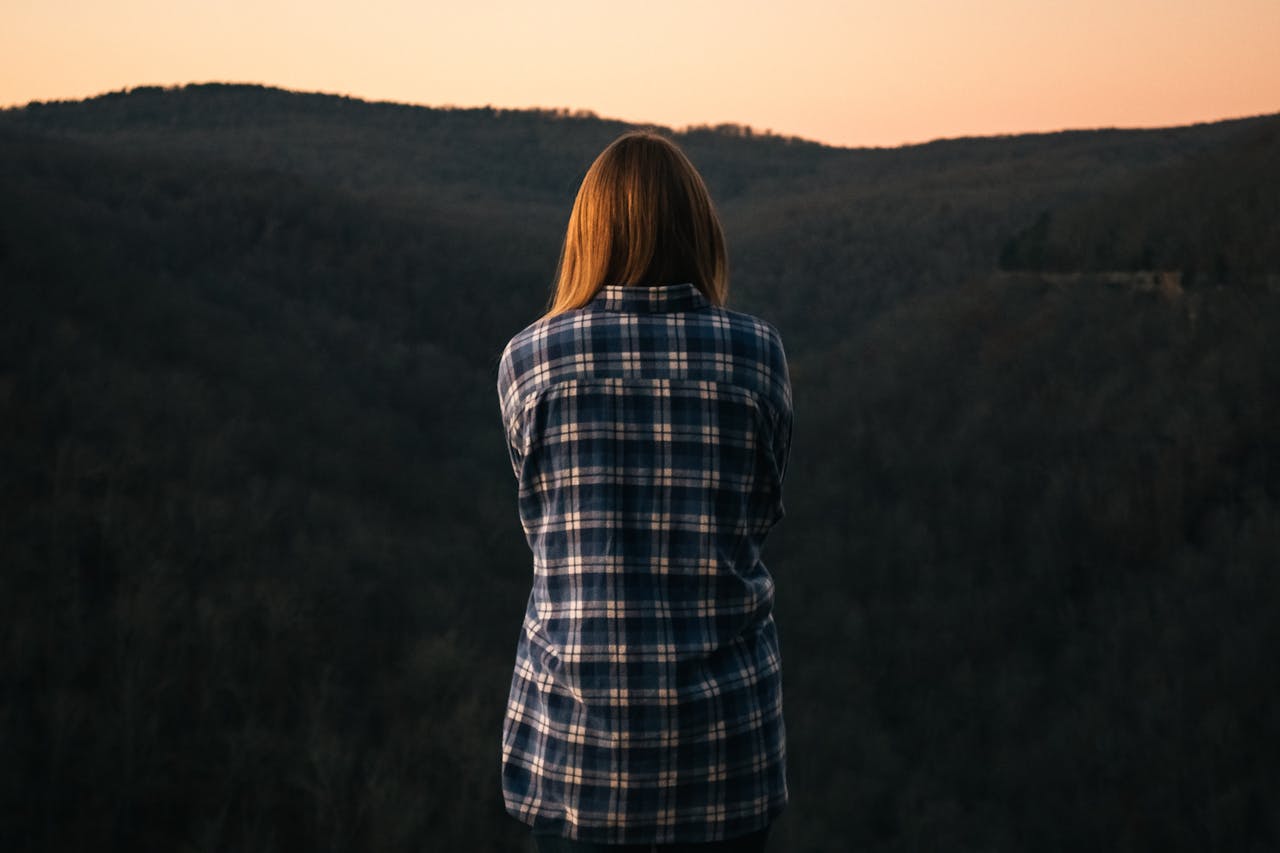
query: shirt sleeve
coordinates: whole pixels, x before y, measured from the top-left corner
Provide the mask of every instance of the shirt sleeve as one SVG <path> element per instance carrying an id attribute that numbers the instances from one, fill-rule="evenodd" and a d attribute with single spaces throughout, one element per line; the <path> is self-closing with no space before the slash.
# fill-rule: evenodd
<path id="1" fill-rule="evenodd" d="M 504 350 L 499 361 L 497 387 L 499 406 L 508 453 L 514 476 L 519 480 L 522 461 L 522 453 L 521 426 L 519 421 L 520 411 L 518 388 L 513 368 L 510 344 Z"/>
<path id="2" fill-rule="evenodd" d="M 775 420 L 772 441 L 772 450 L 777 465 L 780 485 L 785 478 L 790 454 L 793 421 L 794 417 L 790 376 L 788 363 L 780 335 L 773 328 L 772 333 L 774 348 L 772 369 L 775 381 Z"/>
<path id="3" fill-rule="evenodd" d="M 790 453 L 793 416 L 793 411 L 789 408 L 779 410 L 775 427 L 773 439 L 773 451 L 778 467 L 780 485 L 785 479 Z"/>

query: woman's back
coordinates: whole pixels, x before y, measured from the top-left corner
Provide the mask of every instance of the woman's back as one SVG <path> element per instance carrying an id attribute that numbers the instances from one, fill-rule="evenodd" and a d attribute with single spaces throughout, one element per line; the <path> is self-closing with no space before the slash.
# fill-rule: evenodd
<path id="1" fill-rule="evenodd" d="M 518 493 L 519 514 L 533 554 L 534 582 L 520 637 L 503 734 L 503 783 L 508 811 L 538 829 L 581 840 L 611 843 L 692 842 L 739 836 L 768 825 L 787 801 L 779 648 L 772 615 L 773 581 L 759 554 L 766 534 L 783 515 L 781 488 L 790 446 L 792 411 L 787 361 L 776 329 L 760 319 L 713 304 L 692 283 L 649 286 L 605 286 L 584 306 L 540 319 L 510 340 L 499 363 L 498 391 Z"/>

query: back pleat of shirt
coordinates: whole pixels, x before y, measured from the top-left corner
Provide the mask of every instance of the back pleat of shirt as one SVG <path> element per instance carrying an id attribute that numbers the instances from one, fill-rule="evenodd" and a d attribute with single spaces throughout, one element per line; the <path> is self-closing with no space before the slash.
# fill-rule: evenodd
<path id="1" fill-rule="evenodd" d="M 773 616 L 774 582 L 760 554 L 766 534 L 784 515 L 782 495 L 792 424 L 790 379 L 780 337 L 773 325 L 750 315 L 711 305 L 692 284 L 605 288 L 587 306 L 537 321 L 510 339 L 498 364 L 498 395 L 517 492 L 518 513 L 533 556 L 533 583 L 519 639 L 502 735 L 502 780 L 507 810 L 536 829 L 600 844 L 711 841 L 746 834 L 771 822 L 787 802 L 780 652 Z"/>

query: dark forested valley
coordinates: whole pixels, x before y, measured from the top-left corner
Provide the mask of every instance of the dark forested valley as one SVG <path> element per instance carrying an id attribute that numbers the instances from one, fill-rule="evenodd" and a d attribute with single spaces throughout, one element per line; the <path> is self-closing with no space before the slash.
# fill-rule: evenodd
<path id="1" fill-rule="evenodd" d="M 498 777 L 500 726 L 531 572 L 497 408 L 496 363 L 505 342 L 544 308 L 573 195 L 591 159 L 627 125 L 580 112 L 427 108 L 240 84 L 138 89 L 0 111 L 0 850 L 525 851 L 526 829 L 504 814 Z M 1156 130 L 1099 130 L 947 140 L 893 149 L 841 149 L 730 125 L 670 131 L 705 176 L 727 227 L 732 306 L 775 322 L 791 359 L 796 412 L 784 518 L 767 543 L 783 653 L 791 803 L 772 834 L 774 851 L 1263 851 L 1280 847 L 1280 683 L 1274 674 L 1280 631 L 1280 115 Z"/>

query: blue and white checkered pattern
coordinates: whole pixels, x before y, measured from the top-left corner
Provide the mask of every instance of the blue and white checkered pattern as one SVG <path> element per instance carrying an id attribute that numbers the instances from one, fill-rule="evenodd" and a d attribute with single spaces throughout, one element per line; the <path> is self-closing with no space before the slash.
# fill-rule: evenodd
<path id="1" fill-rule="evenodd" d="M 508 342 L 499 363 L 498 392 L 517 489 L 519 514 L 533 555 L 533 584 L 519 640 L 502 739 L 502 780 L 507 811 L 536 829 L 598 844 L 700 842 L 744 835 L 771 822 L 787 803 L 780 656 L 773 614 L 774 583 L 760 556 L 765 535 L 784 514 L 781 492 L 790 447 L 792 407 L 788 369 L 778 330 L 756 317 L 711 305 L 694 284 L 642 287 L 606 286 L 587 306 L 534 322 Z"/>

